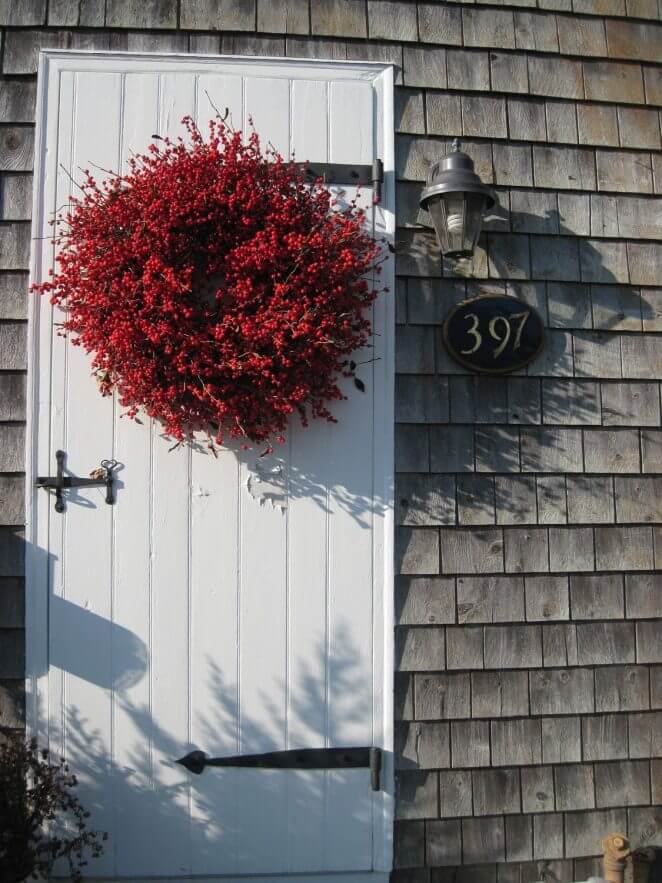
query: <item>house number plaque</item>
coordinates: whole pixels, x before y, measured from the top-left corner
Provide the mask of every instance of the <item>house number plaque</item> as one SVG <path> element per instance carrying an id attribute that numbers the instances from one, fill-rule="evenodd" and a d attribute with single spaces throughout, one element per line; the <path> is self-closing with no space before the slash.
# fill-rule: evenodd
<path id="1" fill-rule="evenodd" d="M 463 366 L 473 371 L 489 374 L 500 374 L 515 371 L 525 366 L 539 354 L 543 345 L 544 325 L 538 313 L 528 304 L 518 299 L 501 295 L 484 295 L 458 304 L 452 309 L 444 322 L 443 331 L 444 342 L 451 356 Z"/>

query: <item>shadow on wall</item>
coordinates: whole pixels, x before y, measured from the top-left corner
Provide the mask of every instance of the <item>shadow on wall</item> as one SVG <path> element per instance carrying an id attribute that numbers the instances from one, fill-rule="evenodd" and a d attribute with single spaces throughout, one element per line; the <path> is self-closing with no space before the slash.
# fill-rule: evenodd
<path id="1" fill-rule="evenodd" d="M 207 874 L 268 871 L 271 858 L 289 863 L 287 870 L 316 870 L 307 864 L 313 855 L 321 868 L 344 870 L 336 838 L 328 838 L 327 813 L 343 812 L 342 830 L 358 832 L 367 846 L 367 862 L 372 861 L 372 796 L 368 770 L 329 771 L 289 771 L 210 768 L 197 777 L 173 762 L 195 748 L 214 756 L 257 753 L 288 748 L 347 744 L 338 741 L 329 690 L 342 697 L 342 726 L 351 728 L 366 720 L 366 708 L 355 688 L 361 673 L 358 650 L 345 627 L 335 630 L 332 663 L 326 664 L 327 647 L 320 644 L 310 658 L 300 662 L 297 691 L 283 689 L 280 696 L 264 691 L 250 703 L 260 714 L 247 713 L 245 703 L 240 707 L 240 677 L 228 677 L 215 658 L 208 657 L 189 673 L 189 696 L 175 689 L 169 698 L 162 683 L 157 710 L 153 688 L 160 675 L 146 645 L 131 631 L 52 593 L 48 600 L 52 628 L 70 640 L 49 641 L 51 715 L 48 723 L 51 750 L 66 757 L 79 780 L 79 798 L 91 815 L 90 828 L 112 832 L 103 857 L 87 870 L 92 877 Z M 64 867 L 56 869 L 55 877 L 66 876 Z M 189 720 L 183 732 L 182 718 Z"/>
<path id="2" fill-rule="evenodd" d="M 622 329 L 627 318 L 641 319 L 641 298 L 638 289 L 619 282 L 591 242 L 568 231 L 558 210 L 548 210 L 541 216 L 522 211 L 509 212 L 498 204 L 486 220 L 486 228 L 472 262 L 443 262 L 432 230 L 423 234 L 421 226 L 408 229 L 419 232 L 412 237 L 399 228 L 399 247 L 405 251 L 405 275 L 417 276 L 439 267 L 444 277 L 432 279 L 430 298 L 439 298 L 439 324 L 454 303 L 487 292 L 510 293 L 528 302 L 546 319 L 545 344 L 540 354 L 526 369 L 499 376 L 479 375 L 461 371 L 447 354 L 437 352 L 438 370 L 444 374 L 443 361 L 448 360 L 450 374 L 466 378 L 466 411 L 479 410 L 483 404 L 488 412 L 505 399 L 505 377 L 547 377 L 553 380 L 544 387 L 544 423 L 525 424 L 536 431 L 537 460 L 549 461 L 546 451 L 560 452 L 565 437 L 553 427 L 599 424 L 599 400 L 595 391 L 587 386 L 572 390 L 567 381 L 595 380 L 611 357 L 612 336 L 602 333 Z M 484 483 L 487 473 L 520 474 L 520 447 L 512 441 L 513 426 L 517 432 L 521 420 L 507 425 L 505 405 L 501 422 L 477 417 L 462 422 L 474 424 L 475 433 L 458 424 L 457 433 L 448 435 L 449 462 L 463 464 L 463 480 L 468 488 L 473 480 Z M 438 502 L 422 491 L 413 502 L 422 524 L 431 523 L 422 516 L 439 517 Z M 549 507 L 564 501 L 565 493 L 548 481 L 544 494 Z M 510 497 L 500 499 L 500 506 L 517 514 L 524 504 L 513 489 Z M 474 457 L 489 465 L 485 471 L 472 476 Z M 430 223 L 426 212 L 408 213 L 419 225 Z M 532 460 L 523 472 L 531 475 L 539 471 Z M 531 237 L 506 235 L 512 231 L 532 233 Z M 529 241 L 539 247 L 533 260 Z M 548 316 L 548 306 L 554 313 L 553 326 Z M 542 240 L 544 235 L 545 254 L 539 254 Z M 443 472 L 443 463 L 432 471 Z M 577 282 L 580 275 L 591 282 Z M 571 408 L 573 421 L 567 420 Z"/>

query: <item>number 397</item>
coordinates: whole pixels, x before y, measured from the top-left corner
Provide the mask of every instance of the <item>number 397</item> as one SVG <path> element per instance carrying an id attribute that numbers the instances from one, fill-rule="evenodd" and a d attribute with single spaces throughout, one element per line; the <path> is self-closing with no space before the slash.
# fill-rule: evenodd
<path id="1" fill-rule="evenodd" d="M 488 323 L 488 334 L 496 342 L 492 354 L 494 359 L 498 359 L 504 352 L 509 343 L 514 331 L 513 351 L 517 351 L 520 347 L 523 330 L 530 315 L 529 310 L 518 313 L 514 313 L 509 316 L 501 315 L 494 316 Z M 479 316 L 475 313 L 469 313 L 464 317 L 471 324 L 466 333 L 473 338 L 473 346 L 460 351 L 462 355 L 470 355 L 479 350 L 483 343 L 483 336 L 479 329 Z"/>

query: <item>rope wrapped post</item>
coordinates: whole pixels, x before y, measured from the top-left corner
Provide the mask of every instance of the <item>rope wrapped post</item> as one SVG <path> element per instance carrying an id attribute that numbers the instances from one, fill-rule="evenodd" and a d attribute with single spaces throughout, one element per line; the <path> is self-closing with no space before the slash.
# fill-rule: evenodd
<path id="1" fill-rule="evenodd" d="M 624 879 L 625 869 L 627 860 L 631 853 L 630 845 L 626 836 L 618 833 L 611 833 L 602 841 L 603 857 L 603 870 L 604 878 L 611 883 L 623 883 Z"/>

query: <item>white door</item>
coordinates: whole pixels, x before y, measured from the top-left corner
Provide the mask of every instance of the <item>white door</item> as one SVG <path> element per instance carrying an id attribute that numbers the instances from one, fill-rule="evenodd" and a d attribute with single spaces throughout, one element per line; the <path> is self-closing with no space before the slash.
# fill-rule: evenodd
<path id="1" fill-rule="evenodd" d="M 375 361 L 360 367 L 366 392 L 347 386 L 348 400 L 335 406 L 338 424 L 292 425 L 287 442 L 269 461 L 257 451 L 223 450 L 217 458 L 188 448 L 172 451 L 155 424 L 120 419 L 119 404 L 98 394 L 86 354 L 57 335 L 58 314 L 43 297 L 32 300 L 31 385 L 32 389 L 31 476 L 55 475 L 55 450 L 65 450 L 70 474 L 85 477 L 104 457 L 119 460 L 116 505 L 105 505 L 103 488 L 70 490 L 62 515 L 54 511 L 53 497 L 43 489 L 29 491 L 28 717 L 30 729 L 55 752 L 66 757 L 81 778 L 80 799 L 93 812 L 92 825 L 110 834 L 106 855 L 89 870 L 94 876 L 127 880 L 301 874 L 306 879 L 344 871 L 345 879 L 389 871 L 392 806 L 391 735 L 392 295 L 374 305 Z M 228 108 L 235 126 L 245 128 L 250 115 L 263 142 L 310 161 L 358 164 L 385 161 L 383 203 L 371 213 L 377 235 L 393 236 L 392 72 L 385 65 L 208 57 L 46 52 L 40 70 L 32 279 L 43 279 L 54 262 L 48 220 L 67 200 L 80 167 L 123 168 L 132 151 L 144 152 L 153 134 L 181 134 L 180 118 L 189 113 L 203 125 L 217 108 Z M 172 762 L 194 748 L 216 756 L 331 746 L 377 746 L 385 750 L 381 791 L 372 791 L 368 770 L 297 771 L 210 768 L 197 777 Z M 277 499 L 264 492 L 275 482 Z"/>

